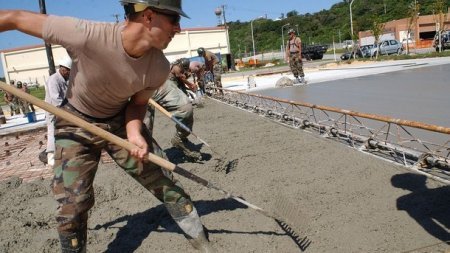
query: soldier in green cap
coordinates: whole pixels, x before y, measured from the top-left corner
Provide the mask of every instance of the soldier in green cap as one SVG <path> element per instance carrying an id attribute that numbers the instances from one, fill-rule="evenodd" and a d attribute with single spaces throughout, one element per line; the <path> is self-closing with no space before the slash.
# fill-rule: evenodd
<path id="1" fill-rule="evenodd" d="M 143 159 L 150 152 L 163 156 L 162 150 L 148 133 L 142 123 L 149 98 L 165 81 L 169 73 L 169 63 L 162 52 L 180 30 L 180 16 L 188 16 L 181 10 L 181 0 L 121 0 L 125 11 L 126 21 L 121 23 L 96 22 L 67 17 L 52 16 L 20 10 L 10 10 L 0 11 L 0 31 L 17 30 L 39 38 L 43 38 L 47 43 L 62 45 L 73 60 L 66 98 L 61 108 L 120 137 L 125 138 L 137 147 L 130 152 L 118 146 L 108 142 L 57 116 L 55 124 L 55 139 L 56 145 L 54 171 L 52 189 L 58 204 L 56 219 L 58 224 L 57 228 L 63 252 L 86 252 L 88 212 L 94 204 L 94 194 L 93 183 L 102 150 L 106 151 L 122 169 L 162 201 L 175 221 L 194 247 L 205 252 L 211 252 L 212 249 L 206 237 L 198 214 L 189 196 L 171 174 L 164 171 L 158 166 Z"/>

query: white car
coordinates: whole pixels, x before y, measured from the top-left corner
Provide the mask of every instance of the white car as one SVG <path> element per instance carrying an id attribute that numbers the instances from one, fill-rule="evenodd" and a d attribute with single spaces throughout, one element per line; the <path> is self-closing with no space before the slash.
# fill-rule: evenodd
<path id="1" fill-rule="evenodd" d="M 377 47 L 372 48 L 370 52 L 370 56 L 375 57 L 377 54 L 382 55 L 397 54 L 401 55 L 403 51 L 403 47 L 401 43 L 396 40 L 392 39 L 388 40 L 384 40 L 379 43 Z"/>

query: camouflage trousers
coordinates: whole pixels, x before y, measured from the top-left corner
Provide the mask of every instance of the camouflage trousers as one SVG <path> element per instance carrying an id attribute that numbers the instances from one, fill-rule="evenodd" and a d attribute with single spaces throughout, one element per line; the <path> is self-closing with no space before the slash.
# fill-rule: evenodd
<path id="1" fill-rule="evenodd" d="M 215 64 L 213 67 L 214 83 L 216 87 L 221 88 L 222 88 L 222 84 L 221 79 L 222 68 L 220 64 Z M 223 96 L 223 92 L 221 89 L 220 92 Z"/>
<path id="2" fill-rule="evenodd" d="M 17 113 L 17 109 L 15 108 L 17 108 L 16 104 L 12 102 L 8 102 L 8 104 L 10 108 L 10 115 L 12 116 L 15 114 L 13 113 L 20 114 L 20 110 L 19 113 Z"/>
<path id="3" fill-rule="evenodd" d="M 22 111 L 25 115 L 30 112 L 29 103 L 27 101 L 17 98 L 16 105 L 17 103 L 17 109 L 20 109 L 19 111 L 20 114 L 20 110 Z"/>
<path id="4" fill-rule="evenodd" d="M 16 97 L 14 97 L 13 101 L 11 103 L 10 108 L 13 108 L 16 115 L 21 114 L 21 105 L 19 101 L 21 101 Z"/>
<path id="5" fill-rule="evenodd" d="M 93 184 L 102 150 L 106 151 L 121 168 L 143 186 L 168 207 L 170 214 L 174 217 L 173 209 L 177 215 L 187 215 L 193 208 L 189 195 L 184 191 L 180 183 L 175 180 L 172 174 L 149 162 L 140 162 L 130 155 L 128 151 L 82 129 L 63 119 L 57 117 L 55 125 L 55 137 L 56 145 L 54 171 L 54 177 L 52 183 L 52 189 L 56 200 L 58 204 L 56 218 L 58 225 L 57 229 L 60 234 L 66 234 L 74 232 L 79 233 L 87 229 L 88 212 L 94 204 L 94 189 Z M 67 103 L 63 109 L 97 126 L 122 138 L 126 138 L 126 133 L 124 121 L 125 115 L 124 111 L 109 120 L 101 120 L 93 119 L 78 112 Z M 149 151 L 161 157 L 165 157 L 162 150 L 143 126 L 143 135 L 149 145 Z"/>
<path id="6" fill-rule="evenodd" d="M 303 63 L 301 57 L 301 55 L 297 53 L 298 54 L 290 54 L 289 58 L 289 62 L 290 68 L 295 78 L 300 77 L 304 77 L 305 75 L 303 69 Z"/>
<path id="7" fill-rule="evenodd" d="M 156 91 L 152 98 L 160 105 L 169 112 L 178 120 L 190 129 L 192 130 L 194 121 L 193 107 L 186 94 L 178 87 L 178 83 L 173 80 L 167 80 L 162 87 Z M 153 126 L 154 108 L 149 106 L 147 114 L 144 121 L 150 132 L 152 132 Z M 175 137 L 182 139 L 186 139 L 190 133 L 177 124 L 176 125 L 176 130 Z"/>

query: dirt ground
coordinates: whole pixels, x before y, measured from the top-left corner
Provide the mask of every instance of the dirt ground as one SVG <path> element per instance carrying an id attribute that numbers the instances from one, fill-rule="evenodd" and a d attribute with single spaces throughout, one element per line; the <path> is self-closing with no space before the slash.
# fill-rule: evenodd
<path id="1" fill-rule="evenodd" d="M 215 101 L 207 100 L 204 108 L 196 108 L 194 131 L 227 160 L 238 159 L 238 165 L 231 171 L 217 170 L 215 157 L 209 148 L 190 138 L 202 152 L 204 161 L 200 163 L 190 163 L 181 159 L 178 152 L 170 147 L 169 141 L 174 131 L 173 123 L 161 115 L 157 114 L 156 138 L 171 160 L 186 169 L 270 212 L 288 216 L 298 236 L 295 240 L 275 221 L 231 199 L 225 199 L 220 192 L 206 188 L 184 178 L 177 176 L 191 195 L 209 233 L 209 237 L 217 252 L 450 252 L 450 245 L 443 242 L 450 240 L 450 188 L 411 173 L 406 169 L 362 153 L 340 144 L 306 132 L 281 126 L 264 118 L 225 105 Z M 96 203 L 90 213 L 88 236 L 88 252 L 196 252 L 183 236 L 162 205 L 155 198 L 112 163 L 101 164 L 95 181 Z M 0 183 L 0 252 L 59 252 L 54 216 L 56 206 L 49 189 L 50 179 L 24 183 L 14 178 Z"/>

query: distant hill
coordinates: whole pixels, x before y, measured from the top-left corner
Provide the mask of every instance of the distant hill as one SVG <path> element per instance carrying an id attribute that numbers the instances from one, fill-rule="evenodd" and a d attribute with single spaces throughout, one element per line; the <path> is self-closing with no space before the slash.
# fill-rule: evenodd
<path id="1" fill-rule="evenodd" d="M 323 10 L 313 14 L 309 13 L 299 15 L 297 11 L 293 10 L 287 13 L 284 19 L 280 20 L 258 19 L 253 21 L 255 44 L 257 52 L 264 52 L 276 50 L 280 50 L 282 42 L 281 37 L 281 27 L 289 22 L 292 25 L 284 27 L 284 40 L 288 40 L 286 34 L 289 28 L 291 28 L 298 31 L 303 42 L 309 44 L 332 44 L 334 35 L 334 41 L 337 42 L 351 39 L 350 32 L 350 28 L 349 5 L 348 1 L 343 1 L 334 5 L 328 10 Z M 414 0 L 354 0 L 352 7 L 353 23 L 355 34 L 359 31 L 371 30 L 371 21 L 376 17 L 384 22 L 408 17 L 408 6 L 414 4 Z M 253 51 L 250 22 L 243 22 L 239 21 L 228 22 L 231 48 L 234 58 Z M 434 4 L 437 0 L 417 0 L 420 6 L 420 15 L 428 15 L 433 14 Z M 447 7 L 450 6 L 450 0 L 443 0 Z"/>

